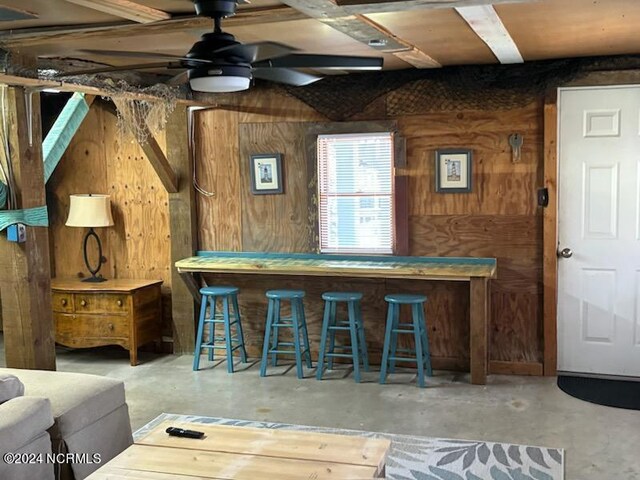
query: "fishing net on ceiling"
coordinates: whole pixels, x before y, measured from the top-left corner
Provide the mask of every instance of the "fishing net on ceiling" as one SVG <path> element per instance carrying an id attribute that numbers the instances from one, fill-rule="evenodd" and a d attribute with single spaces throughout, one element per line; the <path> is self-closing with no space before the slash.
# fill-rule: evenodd
<path id="1" fill-rule="evenodd" d="M 564 85 L 593 71 L 635 69 L 640 68 L 640 55 L 598 57 L 529 62 L 517 65 L 486 65 L 462 66 L 420 70 L 414 69 L 334 76 L 329 77 L 305 87 L 284 87 L 288 93 L 306 103 L 332 120 L 343 120 L 362 112 L 375 100 L 384 96 L 384 113 L 389 116 L 406 115 L 428 112 L 474 109 L 487 110 L 517 108 L 543 96 L 548 89 Z"/>
<path id="2" fill-rule="evenodd" d="M 168 118 L 175 108 L 177 100 L 178 90 L 163 84 L 158 84 L 143 88 L 131 86 L 123 80 L 116 82 L 110 82 L 103 89 L 106 94 L 102 96 L 111 100 L 116 105 L 118 132 L 121 138 L 135 138 L 139 144 L 145 144 L 150 135 L 156 135 L 165 128 Z"/>

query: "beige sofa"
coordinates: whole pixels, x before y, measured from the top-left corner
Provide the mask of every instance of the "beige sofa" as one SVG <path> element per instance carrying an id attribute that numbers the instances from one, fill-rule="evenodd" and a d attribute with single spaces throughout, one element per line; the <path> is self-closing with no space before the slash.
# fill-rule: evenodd
<path id="1" fill-rule="evenodd" d="M 57 478 L 64 480 L 82 480 L 102 465 L 132 444 L 132 435 L 123 382 L 105 377 L 83 374 L 32 370 L 4 369 L 0 368 L 0 375 L 15 375 L 24 386 L 24 401 L 36 397 L 41 400 L 46 399 L 40 408 L 46 409 L 50 405 L 50 414 L 53 418 L 53 425 L 46 426 L 51 442 L 50 447 L 53 453 L 70 453 L 81 457 L 78 461 L 74 459 L 57 463 L 54 470 Z M 4 446 L 0 430 L 0 448 L 14 447 L 14 445 Z M 36 475 L 27 478 L 40 479 Z M 14 399 L 6 405 L 14 402 L 20 399 Z M 19 477 L 7 477 L 12 480 Z"/>

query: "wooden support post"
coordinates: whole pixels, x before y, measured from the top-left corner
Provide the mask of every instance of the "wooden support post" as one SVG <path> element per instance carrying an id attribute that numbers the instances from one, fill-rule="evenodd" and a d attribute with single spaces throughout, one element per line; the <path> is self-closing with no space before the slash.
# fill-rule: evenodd
<path id="1" fill-rule="evenodd" d="M 26 227 L 26 242 L 22 244 L 8 242 L 4 234 L 0 235 L 0 290 L 2 309 L 6 363 L 8 367 L 52 370 L 56 369 L 53 320 L 52 315 L 49 240 L 48 227 Z M 10 130 L 9 137 L 11 156 L 16 184 L 17 206 L 24 209 L 44 206 L 46 202 L 42 150 L 40 102 L 38 93 L 32 95 L 32 112 L 28 112 L 27 100 L 29 93 L 23 88 L 8 88 L 7 102 L 5 106 Z"/>
<path id="2" fill-rule="evenodd" d="M 548 190 L 548 205 L 543 211 L 543 314 L 544 376 L 555 376 L 557 372 L 557 287 L 558 265 L 557 251 L 558 245 L 558 225 L 557 221 L 558 207 L 557 197 L 558 165 L 557 153 L 558 149 L 558 117 L 557 90 L 553 89 L 545 98 L 544 113 L 544 185 Z"/>
<path id="3" fill-rule="evenodd" d="M 177 191 L 169 194 L 169 204 L 172 272 L 172 308 L 174 347 L 174 354 L 193 353 L 195 341 L 195 319 L 194 298 L 189 288 L 182 280 L 174 265 L 176 261 L 194 255 L 197 244 L 197 218 L 195 208 L 195 192 L 192 185 L 193 171 L 189 146 L 188 113 L 186 106 L 177 105 L 167 124 L 166 140 L 167 144 L 167 160 L 177 175 Z"/>
<path id="4" fill-rule="evenodd" d="M 490 317 L 490 297 L 489 282 L 487 278 L 481 277 L 472 277 L 470 283 L 470 358 L 471 384 L 485 384 L 488 371 L 488 325 Z"/>

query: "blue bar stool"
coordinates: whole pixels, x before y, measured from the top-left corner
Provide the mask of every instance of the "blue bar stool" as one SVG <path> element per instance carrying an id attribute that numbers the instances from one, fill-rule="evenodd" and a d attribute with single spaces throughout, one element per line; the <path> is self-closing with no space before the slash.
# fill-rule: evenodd
<path id="1" fill-rule="evenodd" d="M 306 292 L 297 290 L 271 290 L 266 292 L 268 300 L 268 309 L 262 354 L 260 376 L 265 377 L 268 360 L 268 355 L 271 354 L 272 365 L 277 366 L 277 354 L 295 354 L 297 377 L 303 379 L 303 356 L 308 368 L 312 368 L 310 350 L 303 301 Z M 293 328 L 293 342 L 279 342 L 279 328 Z M 281 301 L 289 301 L 291 306 L 291 317 L 281 317 Z M 281 350 L 282 346 L 294 347 L 294 349 Z"/>
<path id="2" fill-rule="evenodd" d="M 369 365 L 360 301 L 363 295 L 357 292 L 326 292 L 321 296 L 325 302 L 320 348 L 316 376 L 317 380 L 321 381 L 326 357 L 329 369 L 333 369 L 333 358 L 352 358 L 355 382 L 360 383 L 360 371 L 361 363 L 364 371 L 369 371 Z M 346 331 L 350 332 L 351 345 L 335 345 L 335 336 L 338 331 Z M 338 302 L 347 302 L 348 320 L 338 321 L 336 313 Z M 345 353 L 335 353 L 336 348 L 343 349 Z M 329 335 L 329 348 L 326 353 L 327 337 Z"/>
<path id="3" fill-rule="evenodd" d="M 236 349 L 240 349 L 242 363 L 247 363 L 247 358 L 237 297 L 238 288 L 229 286 L 218 286 L 216 287 L 206 287 L 199 289 L 202 297 L 195 349 L 193 367 L 194 372 L 199 369 L 200 354 L 203 348 L 208 350 L 208 361 L 214 361 L 214 353 L 216 349 L 226 349 L 227 371 L 232 374 L 234 370 L 233 361 L 233 353 Z M 224 337 L 215 337 L 215 324 L 224 324 Z M 209 324 L 209 340 L 203 343 L 205 324 Z M 218 299 L 222 300 L 222 313 L 216 313 Z M 236 325 L 236 334 L 232 337 L 231 330 L 231 325 Z M 224 340 L 224 346 L 215 344 Z M 233 312 L 230 311 L 230 303 L 233 304 Z M 209 316 L 206 315 L 207 306 L 209 306 Z"/>
<path id="4" fill-rule="evenodd" d="M 380 384 L 385 384 L 387 372 L 394 373 L 396 362 L 415 362 L 417 366 L 417 383 L 419 387 L 425 387 L 424 375 L 432 376 L 432 372 L 424 311 L 424 304 L 427 300 L 427 296 L 410 294 L 389 294 L 384 297 L 389 304 L 388 310 L 380 376 Z M 398 334 L 410 334 L 414 336 L 415 344 L 415 350 L 409 349 L 397 349 L 397 340 Z M 412 312 L 412 323 L 399 323 L 400 305 L 410 305 Z M 415 354 L 415 356 L 397 357 L 397 353 Z"/>

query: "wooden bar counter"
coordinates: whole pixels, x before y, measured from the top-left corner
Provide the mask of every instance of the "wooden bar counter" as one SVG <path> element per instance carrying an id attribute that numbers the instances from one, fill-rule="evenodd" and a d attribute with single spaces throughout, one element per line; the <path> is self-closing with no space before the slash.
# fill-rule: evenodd
<path id="1" fill-rule="evenodd" d="M 210 273 L 221 274 L 244 274 L 302 276 L 398 279 L 469 282 L 470 357 L 471 382 L 475 384 L 485 384 L 488 370 L 488 331 L 490 298 L 489 279 L 496 278 L 497 262 L 492 258 L 368 256 L 357 256 L 313 254 L 257 253 L 241 252 L 198 252 L 197 256 L 178 261 L 175 265 L 196 300 L 200 301 L 198 275 Z"/>

